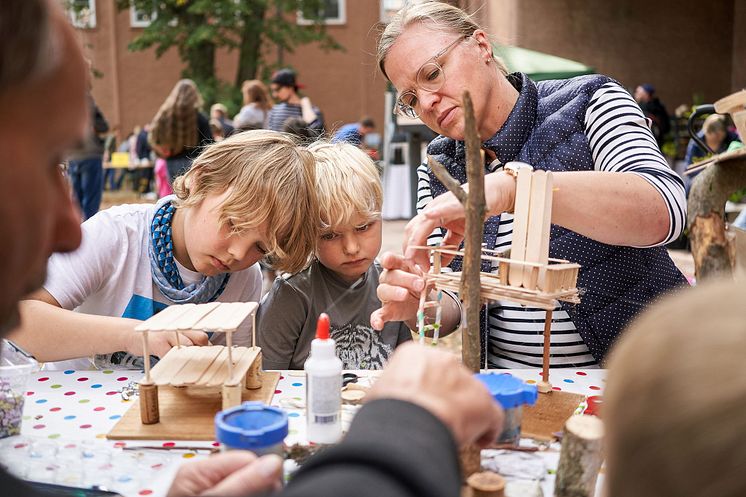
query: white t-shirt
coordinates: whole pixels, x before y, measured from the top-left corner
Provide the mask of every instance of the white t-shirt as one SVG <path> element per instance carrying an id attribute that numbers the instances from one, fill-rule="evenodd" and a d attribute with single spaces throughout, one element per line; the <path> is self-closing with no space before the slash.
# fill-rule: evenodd
<path id="1" fill-rule="evenodd" d="M 148 248 L 150 241 L 150 227 L 155 208 L 155 204 L 131 204 L 118 206 L 99 212 L 82 224 L 82 244 L 74 253 L 54 254 L 49 260 L 47 268 L 47 280 L 44 287 L 64 309 L 95 315 L 123 317 L 144 320 L 168 306 L 170 302 L 153 283 Z M 261 294 L 261 272 L 257 263 L 242 271 L 232 273 L 224 290 L 217 300 L 221 302 L 259 302 Z M 247 320 L 233 337 L 233 343 L 237 345 L 251 345 L 251 320 Z M 90 359 L 50 363 L 51 369 L 65 368 L 76 369 L 90 368 Z M 176 263 L 185 285 L 199 281 L 203 276 Z M 221 333 L 212 336 L 211 343 L 225 344 L 225 335 Z"/>

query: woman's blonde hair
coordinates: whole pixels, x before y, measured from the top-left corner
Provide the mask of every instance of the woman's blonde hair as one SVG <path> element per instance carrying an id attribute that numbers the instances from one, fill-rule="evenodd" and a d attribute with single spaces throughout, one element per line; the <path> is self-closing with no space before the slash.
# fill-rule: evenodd
<path id="1" fill-rule="evenodd" d="M 195 83 L 189 79 L 181 79 L 174 87 L 171 92 L 158 111 L 152 122 L 150 140 L 154 145 L 168 149 L 172 155 L 178 154 L 186 148 L 198 146 L 197 114 L 203 105 L 203 100 Z"/>
<path id="2" fill-rule="evenodd" d="M 308 147 L 316 162 L 316 185 L 319 207 L 320 230 L 323 231 L 340 227 L 350 226 L 358 216 L 370 221 L 380 218 L 383 196 L 380 175 L 377 167 L 370 157 L 358 147 L 344 142 L 331 143 L 318 141 Z"/>
<path id="3" fill-rule="evenodd" d="M 315 158 L 287 134 L 266 130 L 253 130 L 236 134 L 220 142 L 210 145 L 196 158 L 188 172 L 174 181 L 173 187 L 182 207 L 196 206 L 209 194 L 221 194 L 230 188 L 230 193 L 221 206 L 220 222 L 232 225 L 234 235 L 264 224 L 267 228 L 269 258 L 277 270 L 295 273 L 302 269 L 313 251 L 318 232 L 316 223 L 309 221 L 318 218 L 318 205 L 315 192 Z"/>
<path id="4" fill-rule="evenodd" d="M 703 127 L 702 128 L 705 134 L 710 134 L 718 132 L 723 132 L 724 134 L 727 130 L 726 123 L 726 117 L 721 115 L 713 114 L 708 116 L 703 123 Z"/>
<path id="5" fill-rule="evenodd" d="M 746 288 L 743 283 L 721 280 L 684 290 L 653 307 L 632 324 L 612 351 L 602 413 L 607 432 L 607 497 L 657 497 L 661 496 L 696 497 L 704 496 L 739 497 L 746 495 L 746 389 L 746 307 L 743 303 Z"/>
<path id="6" fill-rule="evenodd" d="M 268 89 L 260 80 L 248 80 L 243 82 L 241 89 L 243 97 L 243 104 L 247 105 L 250 103 L 256 103 L 262 110 L 266 111 L 270 110 L 271 105 L 271 101 Z"/>
<path id="7" fill-rule="evenodd" d="M 481 28 L 472 18 L 469 14 L 454 6 L 440 1 L 411 2 L 396 13 L 384 30 L 378 42 L 377 57 L 378 66 L 385 77 L 389 79 L 384 67 L 387 55 L 395 42 L 408 26 L 417 23 L 429 23 L 441 30 L 449 31 L 464 36 L 470 36 L 477 30 Z M 493 53 L 493 58 L 498 68 L 503 75 L 507 75 L 508 71 L 503 61 Z"/>

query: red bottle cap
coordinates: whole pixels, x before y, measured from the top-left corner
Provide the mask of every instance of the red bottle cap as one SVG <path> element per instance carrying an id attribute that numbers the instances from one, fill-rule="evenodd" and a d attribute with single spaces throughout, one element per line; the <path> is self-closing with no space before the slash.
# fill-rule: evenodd
<path id="1" fill-rule="evenodd" d="M 324 340 L 329 339 L 329 335 L 330 325 L 329 316 L 325 313 L 321 313 L 317 321 L 316 338 Z"/>

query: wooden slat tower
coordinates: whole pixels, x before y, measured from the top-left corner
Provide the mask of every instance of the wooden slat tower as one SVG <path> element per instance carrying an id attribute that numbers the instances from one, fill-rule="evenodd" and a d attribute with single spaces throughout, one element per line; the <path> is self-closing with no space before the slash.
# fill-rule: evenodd
<path id="1" fill-rule="evenodd" d="M 539 384 L 539 392 L 548 393 L 552 387 L 549 378 L 550 337 L 552 316 L 558 300 L 579 303 L 579 293 L 576 284 L 580 266 L 565 260 L 549 258 L 549 242 L 551 222 L 553 179 L 552 172 L 527 168 L 517 168 L 513 234 L 510 257 L 498 257 L 495 251 L 477 248 L 475 241 L 481 239 L 485 205 L 484 195 L 483 160 L 479 156 L 479 146 L 470 98 L 465 91 L 464 102 L 466 121 L 467 166 L 469 174 L 469 191 L 468 195 L 440 163 L 429 157 L 429 164 L 438 178 L 465 205 L 466 215 L 465 250 L 458 250 L 454 247 L 413 247 L 430 251 L 433 263 L 420 302 L 418 324 L 421 338 L 429 330 L 424 323 L 424 311 L 426 307 L 437 307 L 435 325 L 429 325 L 435 336 L 440 326 L 440 298 L 433 303 L 426 303 L 424 297 L 433 285 L 440 292 L 445 289 L 459 292 L 464 300 L 467 315 L 465 337 L 478 331 L 478 307 L 485 302 L 504 299 L 545 310 L 543 363 L 542 380 Z M 440 273 L 442 255 L 458 255 L 464 257 L 464 272 Z M 463 353 L 465 365 L 476 370 L 472 362 L 480 357 L 479 350 L 467 350 L 466 338 Z M 477 271 L 482 260 L 499 265 L 497 274 Z M 479 347 L 479 339 L 468 339 L 468 348 Z"/>
<path id="2" fill-rule="evenodd" d="M 170 306 L 135 328 L 142 333 L 145 362 L 145 376 L 140 383 L 140 416 L 143 424 L 159 423 L 158 388 L 186 388 L 205 390 L 222 390 L 222 409 L 240 405 L 243 389 L 261 389 L 261 349 L 257 347 L 233 347 L 231 336 L 250 315 L 254 321 L 258 304 L 254 302 L 220 303 L 214 302 L 205 304 L 190 304 Z M 176 334 L 177 346 L 173 348 L 151 369 L 147 335 L 154 332 L 171 332 Z M 213 345 L 201 347 L 180 345 L 179 334 L 189 330 L 226 334 L 226 346 Z M 252 327 L 252 345 L 255 344 L 255 321 Z"/>

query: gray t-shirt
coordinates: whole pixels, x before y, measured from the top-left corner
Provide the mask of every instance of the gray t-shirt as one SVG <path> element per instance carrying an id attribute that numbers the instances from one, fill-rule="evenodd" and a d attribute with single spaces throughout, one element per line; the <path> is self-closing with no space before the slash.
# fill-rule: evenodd
<path id="1" fill-rule="evenodd" d="M 337 356 L 341 359 L 344 369 L 382 369 L 396 346 L 411 339 L 411 332 L 403 322 L 388 322 L 380 333 L 370 326 L 370 314 L 381 305 L 376 293 L 381 269 L 377 263 L 372 265 L 365 274 L 363 282 L 353 289 L 337 275 L 315 260 L 307 269 L 293 276 L 276 278 L 271 290 L 264 298 L 259 308 L 257 320 L 257 343 L 262 349 L 264 369 L 302 369 L 310 352 L 311 342 L 315 337 L 317 319 L 320 313 L 325 312 L 330 316 L 330 335 L 335 341 Z"/>

